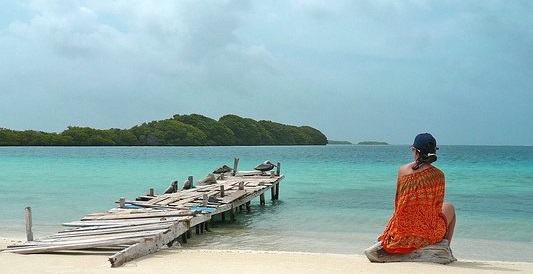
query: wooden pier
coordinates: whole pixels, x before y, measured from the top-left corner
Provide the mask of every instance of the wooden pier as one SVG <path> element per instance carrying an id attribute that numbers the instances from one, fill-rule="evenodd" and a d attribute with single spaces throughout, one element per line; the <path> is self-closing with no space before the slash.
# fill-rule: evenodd
<path id="1" fill-rule="evenodd" d="M 261 205 L 265 205 L 265 194 L 270 190 L 272 200 L 277 200 L 279 196 L 280 183 L 284 176 L 280 174 L 280 167 L 279 162 L 275 171 L 263 172 L 259 171 L 237 172 L 238 159 L 235 159 L 234 170 L 225 173 L 217 174 L 218 178 L 212 176 L 210 180 L 203 180 L 203 185 L 192 186 L 193 178 L 189 177 L 184 186 L 189 185 L 190 189 L 178 190 L 178 184 L 176 180 L 164 194 L 156 195 L 152 188 L 147 195 L 137 197 L 134 202 L 121 198 L 117 202 L 118 206 L 105 212 L 101 212 L 89 214 L 80 220 L 62 224 L 67 228 L 55 234 L 39 240 L 34 240 L 31 230 L 31 209 L 27 210 L 26 227 L 28 234 L 28 242 L 9 246 L 1 252 L 28 254 L 75 251 L 108 250 L 117 252 L 108 258 L 112 267 L 118 267 L 131 260 L 156 252 L 165 246 L 171 246 L 177 241 L 185 244 L 194 229 L 197 234 L 202 233 L 208 229 L 209 221 L 218 214 L 224 221 L 228 212 L 230 220 L 235 220 L 237 210 L 245 207 L 249 212 L 251 200 L 259 196 Z"/>

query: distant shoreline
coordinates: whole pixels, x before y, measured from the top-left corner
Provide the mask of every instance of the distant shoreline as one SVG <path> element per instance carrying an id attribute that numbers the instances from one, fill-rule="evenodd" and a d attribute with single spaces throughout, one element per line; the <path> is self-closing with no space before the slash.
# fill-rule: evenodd
<path id="1" fill-rule="evenodd" d="M 351 145 L 354 144 L 348 141 L 342 141 L 328 140 L 328 145 Z"/>
<path id="2" fill-rule="evenodd" d="M 357 145 L 389 145 L 389 143 L 380 141 L 361 141 L 363 142 L 358 142 Z M 354 145 L 354 144 L 348 141 L 342 141 L 332 140 L 328 140 L 327 143 L 329 145 Z"/>
<path id="3" fill-rule="evenodd" d="M 199 114 L 183 115 L 176 115 L 169 119 L 159 120 L 143 123 L 128 129 L 98 129 L 87 127 L 70 126 L 64 131 L 60 133 L 53 133 L 31 130 L 18 131 L 0 127 L 0 146 L 256 146 L 279 145 L 327 145 L 327 137 L 319 130 L 309 126 L 298 126 L 283 124 L 271 121 L 261 120 L 257 121 L 252 119 L 230 114 L 223 116 L 217 120 Z"/>
<path id="4" fill-rule="evenodd" d="M 386 142 L 378 141 L 363 141 L 356 144 L 360 145 L 390 145 Z"/>

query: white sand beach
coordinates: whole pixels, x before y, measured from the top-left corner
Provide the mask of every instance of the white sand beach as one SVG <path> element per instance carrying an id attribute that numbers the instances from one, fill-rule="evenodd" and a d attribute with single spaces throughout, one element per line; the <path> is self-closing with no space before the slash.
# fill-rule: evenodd
<path id="1" fill-rule="evenodd" d="M 515 272 L 520 273 L 533 273 L 533 263 L 478 261 L 465 261 L 460 259 L 456 262 L 448 265 L 442 265 L 430 263 L 370 263 L 365 256 L 357 254 L 352 255 L 309 253 L 249 251 L 166 249 L 130 262 L 118 268 L 111 268 L 107 259 L 110 253 L 103 253 L 85 254 L 75 253 L 22 255 L 9 253 L 0 253 L 0 269 L 2 274 L 49 273 L 94 273 L 98 274 L 111 273 L 156 273 L 160 274 L 181 273 L 216 273 L 220 274 L 247 273 L 348 273 L 495 273 Z M 0 238 L 0 249 L 4 249 L 7 245 L 20 242 L 16 239 Z"/>

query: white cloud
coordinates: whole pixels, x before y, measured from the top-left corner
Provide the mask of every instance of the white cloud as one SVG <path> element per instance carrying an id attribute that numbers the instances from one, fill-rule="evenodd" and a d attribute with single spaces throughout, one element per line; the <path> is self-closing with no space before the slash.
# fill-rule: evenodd
<path id="1" fill-rule="evenodd" d="M 532 115 L 523 102 L 532 87 L 531 78 L 533 23 L 528 13 L 533 4 L 528 1 L 398 1 L 388 0 L 366 1 L 298 1 L 288 2 L 254 1 L 149 1 L 135 0 L 99 1 L 93 0 L 51 2 L 42 0 L 2 4 L 0 27 L 0 127 L 60 130 L 73 123 L 97 127 L 128 127 L 140 122 L 164 118 L 176 113 L 196 112 L 215 118 L 228 113 L 295 124 L 306 124 L 318 127 L 333 138 L 358 141 L 358 135 L 379 136 L 391 129 L 398 131 L 399 118 L 409 116 L 414 110 L 425 113 L 438 108 L 440 113 L 454 113 L 453 117 L 439 119 L 443 127 L 453 128 L 454 118 L 469 114 L 472 104 L 463 103 L 464 98 L 480 98 L 484 114 L 475 113 L 479 117 L 492 117 L 490 111 L 496 109 L 507 114 L 500 119 L 511 121 Z M 508 130 L 512 123 L 508 122 L 498 130 Z M 426 97 L 433 105 L 419 102 Z M 17 11 L 19 15 L 13 15 L 5 10 Z M 512 91 L 516 96 L 501 96 Z"/>

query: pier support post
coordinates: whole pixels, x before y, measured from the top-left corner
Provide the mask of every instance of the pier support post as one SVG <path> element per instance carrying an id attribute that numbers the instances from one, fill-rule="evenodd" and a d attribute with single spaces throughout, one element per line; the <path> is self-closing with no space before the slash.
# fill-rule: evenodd
<path id="1" fill-rule="evenodd" d="M 276 176 L 280 176 L 281 172 L 280 171 L 281 166 L 280 162 L 277 162 L 277 164 L 276 168 L 277 166 L 276 171 Z"/>
<path id="2" fill-rule="evenodd" d="M 260 195 L 260 205 L 265 205 L 265 195 L 266 194 L 262 193 Z"/>
<path id="3" fill-rule="evenodd" d="M 251 210 L 251 203 L 249 200 L 246 204 L 246 208 L 247 212 L 250 212 Z"/>
<path id="4" fill-rule="evenodd" d="M 125 208 L 125 198 L 123 197 L 122 196 L 119 200 L 119 208 Z"/>
<path id="5" fill-rule="evenodd" d="M 239 158 L 234 158 L 234 167 L 232 173 L 233 176 L 235 176 L 237 172 L 238 168 Z"/>
<path id="6" fill-rule="evenodd" d="M 224 197 L 225 195 L 224 189 L 224 185 L 220 185 L 220 197 Z"/>
<path id="7" fill-rule="evenodd" d="M 203 195 L 202 206 L 205 207 L 207 206 L 208 200 L 208 196 L 205 192 Z"/>
<path id="8" fill-rule="evenodd" d="M 278 182 L 273 184 L 271 188 L 271 199 L 274 200 L 278 200 L 279 198 L 279 180 Z"/>
<path id="9" fill-rule="evenodd" d="M 236 221 L 236 208 L 234 207 L 232 207 L 230 211 L 230 217 L 232 222 Z"/>
<path id="10" fill-rule="evenodd" d="M 244 190 L 244 181 L 240 181 L 242 182 L 239 182 L 239 190 Z"/>
<path id="11" fill-rule="evenodd" d="M 149 191 L 148 197 L 149 196 L 155 196 L 154 193 L 154 188 L 150 188 Z"/>
<path id="12" fill-rule="evenodd" d="M 190 184 L 190 188 L 193 188 L 194 186 L 193 180 L 193 176 L 188 176 L 188 180 Z"/>
<path id="13" fill-rule="evenodd" d="M 25 211 L 26 230 L 27 241 L 33 241 L 32 222 L 32 212 L 31 207 L 27 207 L 26 206 Z"/>

